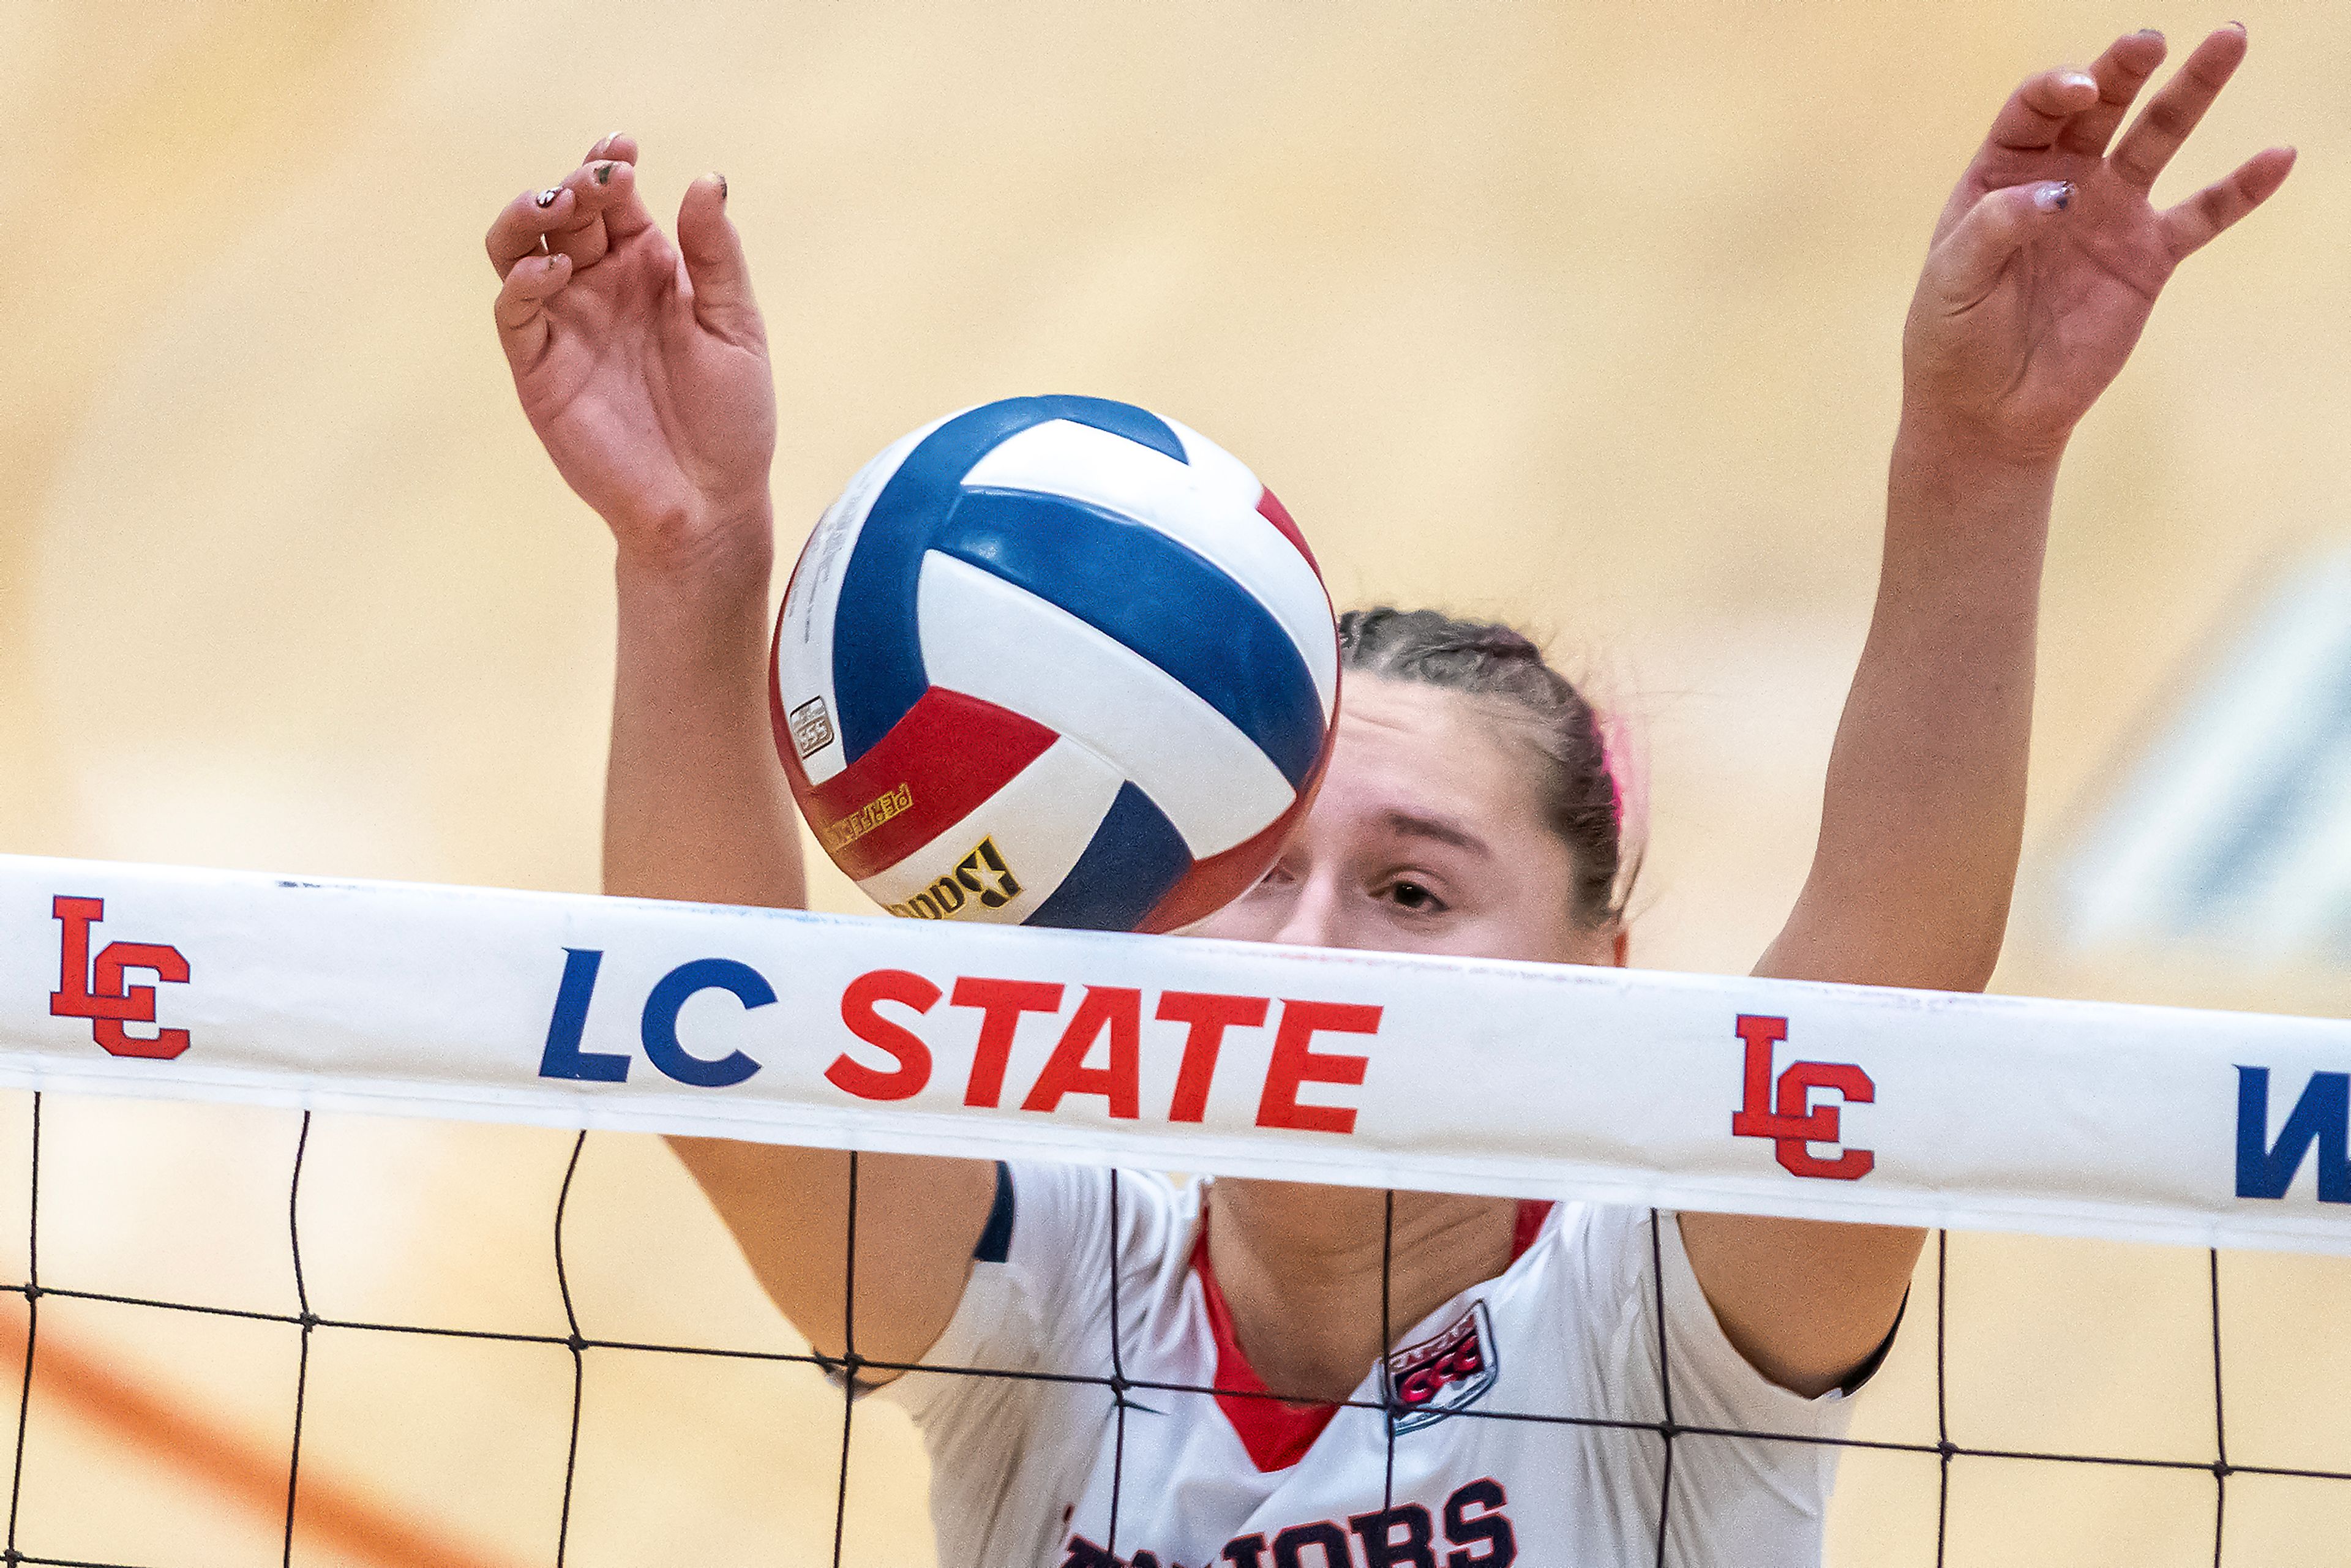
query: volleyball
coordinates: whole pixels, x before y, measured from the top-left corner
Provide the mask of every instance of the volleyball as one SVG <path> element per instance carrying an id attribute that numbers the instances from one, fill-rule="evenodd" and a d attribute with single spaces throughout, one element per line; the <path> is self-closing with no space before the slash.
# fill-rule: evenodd
<path id="1" fill-rule="evenodd" d="M 1261 875 L 1311 797 L 1329 755 L 1339 684 L 1335 620 L 1311 549 L 1280 503 L 1240 461 L 1185 426 L 1117 401 L 1040 395 L 994 402 L 936 421 L 896 442 L 862 470 L 820 521 L 794 569 L 773 641 L 769 699 L 777 745 L 799 804 L 834 863 L 896 915 L 1113 930 L 1170 931 L 1215 911 Z"/>

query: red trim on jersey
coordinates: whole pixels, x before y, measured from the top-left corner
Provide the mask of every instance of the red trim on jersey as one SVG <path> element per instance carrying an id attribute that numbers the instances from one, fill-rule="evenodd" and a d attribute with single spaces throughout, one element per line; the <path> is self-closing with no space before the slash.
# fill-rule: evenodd
<path id="1" fill-rule="evenodd" d="M 1207 1243 L 1207 1218 L 1204 1211 L 1191 1262 L 1199 1278 L 1217 1358 L 1212 1385 L 1217 1403 L 1260 1473 L 1296 1466 L 1326 1428 L 1341 1406 L 1335 1403 L 1282 1401 L 1272 1396 L 1237 1341 L 1226 1299 L 1217 1278 Z M 1515 1208 L 1510 1260 L 1513 1264 L 1532 1246 L 1555 1205 L 1550 1200 L 1520 1200 Z"/>
<path id="2" fill-rule="evenodd" d="M 1267 1396 L 1267 1386 L 1250 1364 L 1234 1335 L 1229 1311 L 1210 1260 L 1205 1214 L 1192 1260 L 1199 1279 L 1217 1359 L 1211 1385 L 1218 1391 L 1214 1397 L 1253 1464 L 1261 1473 L 1288 1469 L 1299 1463 L 1341 1406 L 1334 1403 L 1308 1402 L 1291 1403 Z"/>
<path id="3" fill-rule="evenodd" d="M 1301 530 L 1284 507 L 1270 489 L 1263 489 L 1256 509 L 1290 540 L 1319 575 L 1319 566 Z"/>
<path id="4" fill-rule="evenodd" d="M 1511 1262 L 1515 1263 L 1533 1245 L 1555 1205 L 1552 1200 L 1523 1199 L 1517 1204 L 1510 1255 Z"/>
<path id="5" fill-rule="evenodd" d="M 960 692 L 933 685 L 866 754 L 821 785 L 802 785 L 803 774 L 793 779 L 803 809 L 835 863 L 853 880 L 872 876 L 951 828 L 987 801 L 1053 744 L 1054 732 L 1019 714 Z M 863 829 L 836 849 L 827 835 L 835 825 Z M 896 790 L 907 789 L 904 804 L 887 816 Z M 879 820 L 862 824 L 860 816 L 871 810 Z"/>

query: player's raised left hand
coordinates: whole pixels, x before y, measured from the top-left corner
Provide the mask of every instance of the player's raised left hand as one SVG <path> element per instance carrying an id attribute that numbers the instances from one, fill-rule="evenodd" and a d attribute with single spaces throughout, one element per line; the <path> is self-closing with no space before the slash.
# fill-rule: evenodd
<path id="1" fill-rule="evenodd" d="M 2086 70 L 2055 69 L 2030 78 L 2009 100 L 1942 212 L 1905 331 L 1905 418 L 1993 457 L 2023 462 L 2053 461 L 2080 419 L 2125 364 L 2163 287 L 2180 262 L 2261 204 L 2283 184 L 2295 159 L 2292 149 L 2270 148 L 2177 205 L 2159 209 L 2149 199 L 2156 182 L 2246 55 L 2245 32 L 2234 24 L 2208 36 L 2117 139 L 2125 117 L 2166 56 L 2164 38 L 2150 30 L 2122 37 Z"/>

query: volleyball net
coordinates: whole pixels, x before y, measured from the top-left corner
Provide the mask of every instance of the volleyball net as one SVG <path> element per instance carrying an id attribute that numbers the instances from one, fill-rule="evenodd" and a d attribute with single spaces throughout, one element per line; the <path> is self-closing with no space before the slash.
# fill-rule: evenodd
<path id="1" fill-rule="evenodd" d="M 1660 1447 L 1656 1560 L 1667 1561 L 1676 1450 L 1730 1439 L 1820 1444 L 1904 1469 L 1917 1519 L 1908 1561 L 1987 1561 L 1952 1533 L 1953 1501 L 1986 1486 L 2045 1499 L 2024 1476 L 2098 1471 L 2197 1488 L 2142 1562 L 2255 1561 L 2283 1517 L 2351 1519 L 2351 1437 L 2246 1414 L 2230 1385 L 2323 1381 L 2331 1322 L 2278 1326 L 2269 1255 L 2351 1256 L 2351 1022 L 1226 944 L 0 857 L 0 1088 L 22 1093 L 22 1276 L 0 1283 L 22 1318 L 0 1335 L 22 1350 L 5 1561 L 162 1568 L 92 1554 L 67 1514 L 28 1512 L 26 1480 L 58 1447 L 45 1410 L 142 1436 L 211 1488 L 282 1522 L 280 1561 L 493 1563 L 304 1457 L 322 1394 L 317 1346 L 350 1336 L 552 1358 L 569 1379 L 568 1416 L 519 1463 L 560 1478 L 560 1497 L 528 1561 L 625 1561 L 582 1546 L 580 1512 L 615 1479 L 582 1480 L 598 1363 L 827 1373 L 830 1560 L 857 1560 L 848 1527 L 860 1406 L 855 1346 L 856 1156 L 847 1162 L 851 1342 L 845 1361 L 788 1346 L 614 1333 L 575 1304 L 565 1217 L 598 1129 L 1101 1167 L 1928 1227 L 1936 1230 L 1902 1331 L 1916 1423 L 1833 1438 L 1716 1426 L 1675 1406 L 1670 1346 L 1656 1335 L 1661 1404 L 1643 1417 L 1458 1406 L 1450 1416 L 1604 1426 Z M 560 1179 L 542 1197 L 559 1321 L 535 1325 L 350 1314 L 313 1287 L 322 1210 L 303 1186 L 319 1154 L 313 1130 L 360 1115 L 561 1129 Z M 57 1204 L 41 1196 L 59 1109 L 107 1099 L 266 1107 L 292 1119 L 277 1189 L 288 1271 L 277 1305 L 166 1300 L 61 1272 Z M 2167 1331 L 2166 1398 L 2198 1407 L 2194 1441 L 2026 1421 L 2030 1393 L 1972 1401 L 1955 1384 L 1946 1348 L 1963 1340 L 1970 1253 L 2018 1235 L 2166 1245 L 2170 1291 L 2194 1274 Z M 231 1319 L 291 1353 L 282 1418 L 225 1423 L 166 1401 L 57 1329 L 62 1306 Z M 1120 1435 L 1137 1398 L 1280 1399 L 1279 1392 L 1130 1377 L 1113 1315 L 1108 1364 L 1044 1374 L 1098 1389 Z M 1419 1562 L 1386 1486 L 1364 1500 L 1369 1530 L 1300 1540 L 1266 1563 Z M 1338 1414 L 1384 1425 L 1389 1453 L 1416 1414 L 1404 1376 Z M 2063 1384 L 2026 1346 L 1992 1347 L 2018 1390 Z M 1138 1568 L 1113 1518 L 1091 1568 Z M 1020 1379 L 1036 1368 L 942 1364 L 916 1375 Z M 2250 1312 L 2266 1326 L 2250 1340 L 2230 1325 Z"/>

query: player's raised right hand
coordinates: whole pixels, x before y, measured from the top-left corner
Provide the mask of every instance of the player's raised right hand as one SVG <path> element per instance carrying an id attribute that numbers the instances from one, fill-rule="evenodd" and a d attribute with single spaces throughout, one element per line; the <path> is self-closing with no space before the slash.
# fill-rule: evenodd
<path id="1" fill-rule="evenodd" d="M 2126 128 L 2124 120 L 2166 56 L 2165 40 L 2151 30 L 2123 36 L 2085 70 L 2053 69 L 2028 78 L 2001 110 L 1940 216 L 1905 331 L 1905 419 L 1952 451 L 2043 465 L 2055 463 L 2075 426 L 2128 360 L 2161 290 L 2182 262 L 2275 194 L 2294 164 L 2294 150 L 2280 146 L 2252 155 L 2229 175 L 2168 208 L 2153 204 L 2152 188 L 2247 55 L 2245 29 L 2233 22 L 2205 37 Z"/>
<path id="2" fill-rule="evenodd" d="M 566 482 L 612 527 L 623 557 L 653 567 L 681 564 L 741 544 L 768 549 L 768 480 L 776 438 L 776 407 L 767 343 L 721 176 L 706 174 L 691 184 L 680 207 L 675 245 L 656 225 L 635 189 L 636 141 L 618 132 L 604 139 L 559 185 L 520 194 L 499 214 L 486 236 L 488 254 L 503 282 L 496 305 L 496 324 L 525 412 Z"/>

